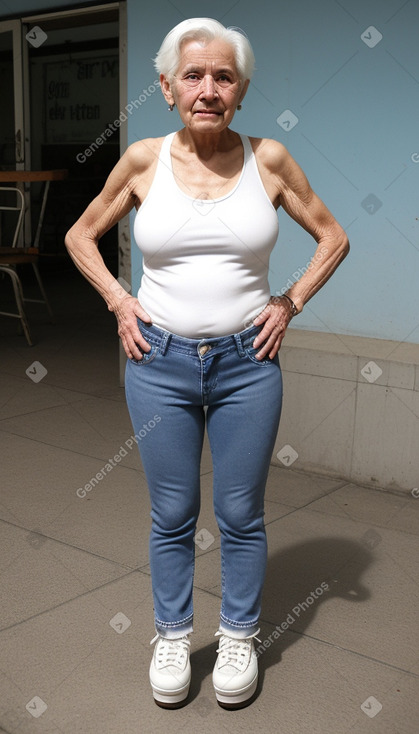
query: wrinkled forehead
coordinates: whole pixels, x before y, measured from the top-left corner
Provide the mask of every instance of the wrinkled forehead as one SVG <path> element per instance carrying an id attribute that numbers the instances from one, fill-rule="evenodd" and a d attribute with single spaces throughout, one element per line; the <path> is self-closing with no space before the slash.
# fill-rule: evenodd
<path id="1" fill-rule="evenodd" d="M 228 69 L 237 74 L 237 69 L 234 49 L 228 42 L 217 39 L 212 41 L 191 39 L 186 39 L 181 46 L 177 72 L 184 71 L 190 67 L 211 71 Z"/>

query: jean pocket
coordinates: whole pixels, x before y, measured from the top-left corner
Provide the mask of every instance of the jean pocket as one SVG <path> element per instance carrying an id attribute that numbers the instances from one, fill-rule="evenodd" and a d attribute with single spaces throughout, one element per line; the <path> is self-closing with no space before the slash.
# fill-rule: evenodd
<path id="1" fill-rule="evenodd" d="M 157 355 L 159 351 L 159 347 L 151 344 L 151 349 L 147 352 L 143 352 L 143 356 L 141 360 L 137 360 L 133 358 L 129 360 L 134 364 L 138 366 L 144 366 L 150 364 L 154 360 Z"/>
<path id="2" fill-rule="evenodd" d="M 262 359 L 256 359 L 256 354 L 260 351 L 262 344 L 257 348 L 252 347 L 254 346 L 249 346 L 245 348 L 245 353 L 249 360 L 255 364 L 260 365 L 267 365 L 272 364 L 278 361 L 277 355 L 272 359 L 266 356 Z"/>

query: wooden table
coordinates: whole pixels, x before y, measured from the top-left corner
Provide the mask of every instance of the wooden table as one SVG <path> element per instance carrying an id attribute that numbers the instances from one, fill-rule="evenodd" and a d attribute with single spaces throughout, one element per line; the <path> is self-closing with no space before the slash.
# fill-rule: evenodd
<path id="1" fill-rule="evenodd" d="M 35 238 L 32 244 L 33 248 L 38 248 L 40 236 L 44 218 L 48 195 L 51 181 L 64 180 L 68 175 L 68 170 L 64 169 L 57 169 L 53 170 L 46 170 L 30 171 L 20 170 L 0 171 L 0 183 L 16 183 L 39 182 L 45 182 L 44 192 L 43 194 L 41 208 Z"/>

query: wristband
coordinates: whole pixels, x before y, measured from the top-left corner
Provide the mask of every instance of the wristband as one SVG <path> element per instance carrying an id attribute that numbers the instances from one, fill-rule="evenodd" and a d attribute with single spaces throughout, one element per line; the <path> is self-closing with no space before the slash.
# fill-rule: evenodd
<path id="1" fill-rule="evenodd" d="M 291 298 L 286 294 L 285 293 L 280 297 L 285 298 L 289 301 L 289 302 L 291 306 L 291 317 L 294 317 L 298 312 L 298 310 L 295 304 Z"/>

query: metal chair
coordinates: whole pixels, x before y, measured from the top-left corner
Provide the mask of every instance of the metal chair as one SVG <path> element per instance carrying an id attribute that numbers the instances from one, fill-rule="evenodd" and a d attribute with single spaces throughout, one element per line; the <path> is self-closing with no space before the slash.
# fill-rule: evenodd
<path id="1" fill-rule="evenodd" d="M 53 315 L 40 275 L 38 267 L 38 261 L 39 251 L 37 246 L 21 247 L 19 242 L 25 213 L 25 203 L 23 194 L 19 188 L 10 186 L 0 187 L 0 212 L 2 228 L 2 235 L 0 243 L 0 271 L 11 278 L 17 308 L 17 312 L 0 311 L 0 315 L 16 318 L 21 321 L 23 331 L 29 346 L 33 345 L 28 322 L 24 306 L 24 302 L 44 303 L 53 322 Z M 17 271 L 17 265 L 32 265 L 42 298 L 28 298 L 24 296 L 22 283 Z M 15 222 L 9 222 L 8 229 L 4 223 L 6 211 L 10 216 L 14 216 Z M 3 241 L 5 234 L 11 244 L 7 245 Z M 10 198 L 14 198 L 15 204 L 11 203 Z M 38 245 L 39 236 L 35 240 Z"/>

